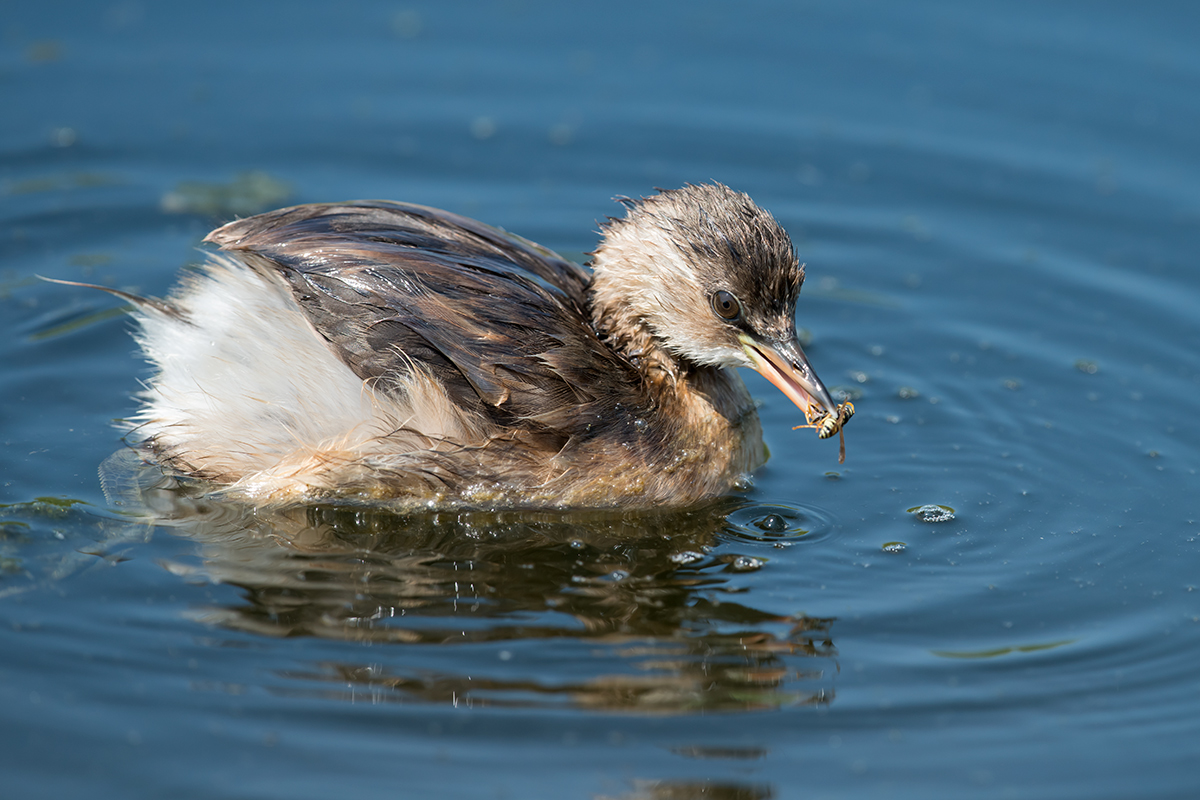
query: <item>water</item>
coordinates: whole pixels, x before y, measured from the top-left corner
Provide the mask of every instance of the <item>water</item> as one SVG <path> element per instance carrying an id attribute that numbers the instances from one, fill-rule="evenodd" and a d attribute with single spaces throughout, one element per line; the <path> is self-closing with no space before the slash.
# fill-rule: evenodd
<path id="1" fill-rule="evenodd" d="M 1200 65 L 1192 6 L 880 3 L 745 5 L 362 4 L 30 5 L 7 9 L 0 52 L 0 281 L 3 415 L 0 508 L 0 748 L 5 793 L 17 797 L 781 797 L 1193 797 L 1200 789 L 1200 512 L 1197 508 L 1200 251 Z M 816 370 L 856 405 L 843 466 L 768 383 L 750 374 L 773 456 L 751 490 L 710 508 L 664 514 L 438 514 L 413 518 L 317 508 L 270 516 L 164 492 L 151 474 L 118 471 L 106 499 L 96 468 L 122 446 L 111 419 L 127 414 L 143 367 L 108 297 L 35 281 L 37 274 L 164 294 L 216 222 L 282 203 L 383 196 L 443 207 L 500 225 L 577 258 L 595 244 L 596 220 L 619 209 L 609 198 L 715 178 L 750 193 L 789 229 L 810 271 L 798 314 Z M 157 524 L 131 517 L 133 489 L 158 511 Z M 955 518 L 929 525 L 909 509 L 950 506 Z"/>

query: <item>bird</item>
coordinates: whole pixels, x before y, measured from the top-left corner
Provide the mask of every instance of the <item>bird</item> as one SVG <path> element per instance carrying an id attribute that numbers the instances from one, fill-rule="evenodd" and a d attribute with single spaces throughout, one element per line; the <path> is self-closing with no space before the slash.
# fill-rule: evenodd
<path id="1" fill-rule="evenodd" d="M 132 303 L 136 339 L 155 371 L 143 390 L 131 437 L 148 458 L 173 474 L 211 486 L 214 493 L 262 506 L 337 503 L 408 508 L 647 508 L 692 506 L 725 495 L 744 482 L 768 457 L 756 406 L 735 368 L 756 369 L 805 412 L 806 420 L 839 430 L 848 415 L 816 375 L 797 338 L 794 310 L 806 273 L 784 228 L 747 195 L 717 182 L 663 190 L 639 199 L 619 198 L 625 215 L 606 218 L 588 269 L 514 234 L 454 213 L 404 202 L 376 201 L 298 205 L 229 222 L 205 237 L 217 249 L 163 300 L 107 289 Z"/>

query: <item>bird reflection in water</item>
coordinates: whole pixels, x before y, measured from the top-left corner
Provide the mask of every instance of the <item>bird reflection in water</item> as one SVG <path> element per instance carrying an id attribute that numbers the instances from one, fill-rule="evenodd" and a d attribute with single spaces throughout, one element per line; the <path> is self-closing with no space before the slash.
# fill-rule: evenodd
<path id="1" fill-rule="evenodd" d="M 169 563 L 172 572 L 242 588 L 241 602 L 199 612 L 207 624 L 274 637 L 300 636 L 406 646 L 363 653 L 362 659 L 326 661 L 288 672 L 296 692 L 331 697 L 494 706 L 568 707 L 659 714 L 725 710 L 757 710 L 831 702 L 837 654 L 830 636 L 831 620 L 756 608 L 750 602 L 750 587 L 734 565 L 745 557 L 729 551 L 739 543 L 726 517 L 746 502 L 732 499 L 702 508 L 665 513 L 628 512 L 466 511 L 400 515 L 382 510 L 309 505 L 269 512 L 194 494 L 151 468 L 160 485 L 140 490 L 140 504 L 154 521 L 198 542 L 202 564 Z M 419 645 L 451 645 L 456 648 L 409 650 Z"/>

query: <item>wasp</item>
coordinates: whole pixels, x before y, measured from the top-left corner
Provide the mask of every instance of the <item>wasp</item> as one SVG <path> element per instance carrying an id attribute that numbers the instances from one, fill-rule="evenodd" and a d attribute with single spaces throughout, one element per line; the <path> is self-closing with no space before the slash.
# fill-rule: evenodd
<path id="1" fill-rule="evenodd" d="M 809 406 L 805 413 L 807 424 L 797 426 L 792 429 L 812 428 L 816 429 L 819 438 L 824 439 L 832 437 L 836 432 L 839 436 L 839 463 L 844 463 L 845 455 L 845 450 L 843 428 L 855 412 L 853 404 L 848 401 L 838 405 L 836 416 L 814 404 Z"/>

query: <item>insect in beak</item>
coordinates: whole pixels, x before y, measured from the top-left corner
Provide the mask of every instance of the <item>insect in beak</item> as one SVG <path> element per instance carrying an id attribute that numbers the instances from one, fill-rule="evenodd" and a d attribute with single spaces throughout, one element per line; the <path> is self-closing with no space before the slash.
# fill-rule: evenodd
<path id="1" fill-rule="evenodd" d="M 739 338 L 746 353 L 755 369 L 775 385 L 805 413 L 807 424 L 796 428 L 817 428 L 819 438 L 828 438 L 838 432 L 840 440 L 839 463 L 844 463 L 845 451 L 842 428 L 855 411 L 851 403 L 835 404 L 827 389 L 816 375 L 794 336 L 767 344 L 757 341 L 748 334 L 742 334 Z"/>
<path id="2" fill-rule="evenodd" d="M 813 428 L 817 430 L 819 439 L 829 438 L 836 432 L 839 436 L 839 464 L 844 463 L 845 457 L 845 451 L 843 427 L 853 415 L 855 411 L 853 404 L 849 401 L 837 405 L 837 414 L 831 414 L 823 408 L 815 404 L 811 404 L 805 411 L 807 424 L 793 427 L 793 430 L 805 428 Z"/>

